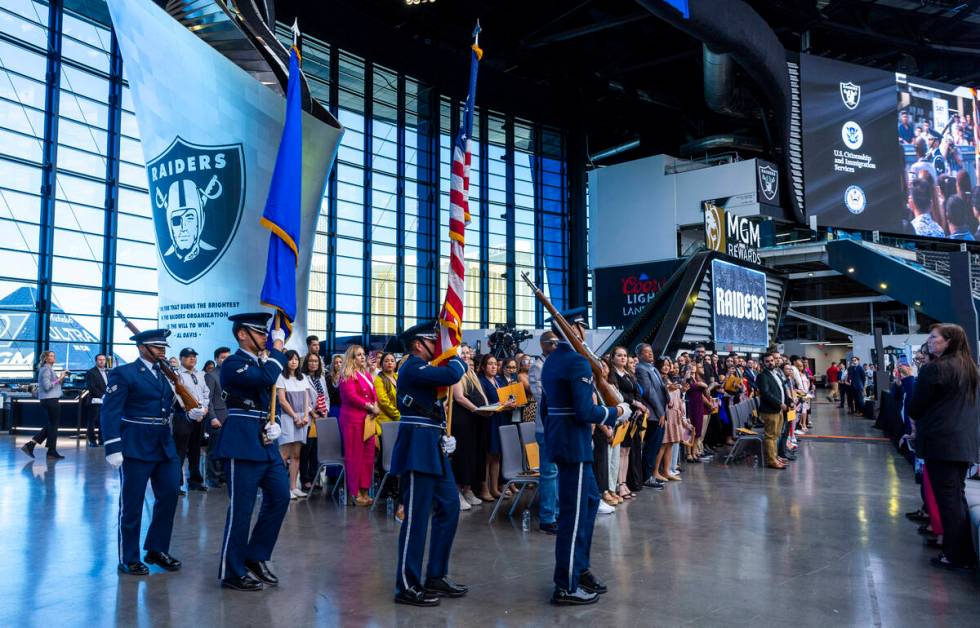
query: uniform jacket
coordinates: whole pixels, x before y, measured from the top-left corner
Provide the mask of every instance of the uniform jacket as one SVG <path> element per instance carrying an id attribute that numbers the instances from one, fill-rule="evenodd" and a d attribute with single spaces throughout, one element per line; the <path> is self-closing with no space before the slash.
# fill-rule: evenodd
<path id="1" fill-rule="evenodd" d="M 456 356 L 445 364 L 437 367 L 414 355 L 407 359 L 398 372 L 397 393 L 400 416 L 398 435 L 392 452 L 391 473 L 397 475 L 410 471 L 439 475 L 450 472 L 449 458 L 441 451 L 440 440 L 444 433 L 445 415 L 441 406 L 437 404 L 437 388 L 451 386 L 460 380 L 465 372 L 467 366 Z"/>
<path id="2" fill-rule="evenodd" d="M 229 405 L 227 418 L 218 434 L 213 454 L 216 459 L 237 459 L 255 461 L 274 461 L 280 458 L 276 442 L 264 446 L 261 438 L 268 415 L 274 386 L 287 361 L 284 354 L 274 349 L 269 349 L 269 358 L 262 362 L 240 349 L 225 359 L 220 370 L 220 383 Z M 250 401 L 255 408 L 247 409 L 234 407 L 235 402 L 240 403 L 245 400 Z"/>
<path id="3" fill-rule="evenodd" d="M 86 398 L 84 403 L 87 405 L 91 404 L 95 399 L 101 400 L 105 393 L 107 386 L 107 381 L 110 371 L 106 368 L 106 379 L 103 378 L 98 367 L 93 367 L 85 372 L 85 384 L 89 394 Z"/>
<path id="4" fill-rule="evenodd" d="M 109 373 L 100 416 L 106 456 L 119 452 L 125 457 L 149 461 L 161 461 L 176 458 L 177 454 L 169 424 L 146 424 L 149 419 L 171 418 L 175 399 L 171 385 L 162 375 L 158 378 L 155 371 L 147 368 L 143 361 L 139 360 L 114 368 Z"/>
<path id="5" fill-rule="evenodd" d="M 566 342 L 560 342 L 555 351 L 549 356 L 542 369 L 542 413 L 549 452 L 554 461 L 560 463 L 570 463 L 589 462 L 593 461 L 591 424 L 605 424 L 614 427 L 618 409 L 594 404 L 592 397 L 594 386 L 592 371 L 586 359 L 580 355 Z"/>

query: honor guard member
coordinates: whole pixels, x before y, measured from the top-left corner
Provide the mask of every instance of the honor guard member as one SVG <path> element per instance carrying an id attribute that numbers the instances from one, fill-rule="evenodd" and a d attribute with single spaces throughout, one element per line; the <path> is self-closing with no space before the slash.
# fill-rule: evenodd
<path id="1" fill-rule="evenodd" d="M 449 457 L 455 449 L 455 439 L 445 434 L 445 413 L 437 398 L 438 387 L 450 387 L 461 379 L 466 368 L 462 360 L 455 356 L 441 366 L 431 366 L 437 346 L 437 328 L 434 320 L 411 327 L 398 337 L 406 352 L 411 354 L 399 370 L 397 385 L 397 402 L 400 415 L 397 438 L 392 451 L 390 474 L 400 476 L 401 501 L 405 509 L 405 516 L 399 535 L 395 602 L 419 606 L 438 606 L 440 596 L 461 597 L 467 593 L 467 587 L 455 583 L 447 577 L 449 557 L 459 518 L 459 499 Z M 426 581 L 421 581 L 422 563 L 430 515 L 432 531 Z"/>
<path id="2" fill-rule="evenodd" d="M 181 563 L 169 554 L 171 535 L 177 500 L 179 464 L 171 429 L 175 395 L 159 364 L 165 357 L 169 329 L 143 331 L 130 338 L 137 343 L 139 358 L 131 363 L 120 366 L 110 371 L 101 412 L 101 422 L 107 462 L 120 471 L 120 497 L 118 529 L 119 572 L 133 575 L 149 574 L 148 566 L 139 560 L 139 537 L 147 482 L 151 484 L 154 496 L 151 522 L 143 545 L 146 563 L 155 564 L 170 572 L 180 570 Z"/>
<path id="3" fill-rule="evenodd" d="M 555 591 L 550 601 L 556 605 L 592 604 L 608 589 L 589 572 L 589 555 L 594 524 L 599 504 L 600 494 L 592 467 L 592 424 L 615 426 L 628 419 L 631 413 L 628 405 L 624 403 L 614 407 L 597 406 L 593 400 L 594 384 L 590 363 L 572 347 L 553 320 L 552 328 L 560 339 L 558 346 L 545 362 L 541 372 L 542 392 L 541 410 L 545 431 L 545 439 L 558 469 L 559 512 L 556 544 Z M 584 330 L 588 328 L 585 308 L 576 308 L 563 314 L 578 338 L 584 341 Z"/>
<path id="4" fill-rule="evenodd" d="M 265 564 L 271 557 L 290 499 L 288 474 L 275 442 L 282 432 L 278 422 L 267 422 L 275 383 L 287 361 L 282 351 L 284 334 L 280 329 L 272 332 L 274 348 L 266 348 L 268 336 L 267 326 L 271 313 L 239 313 L 230 317 L 239 349 L 225 359 L 221 369 L 220 381 L 228 411 L 227 418 L 218 434 L 213 456 L 223 461 L 230 499 L 221 550 L 219 576 L 224 587 L 242 591 L 260 591 L 265 585 L 276 586 L 279 580 Z M 259 487 L 262 489 L 262 502 L 256 522 L 250 533 L 249 527 Z"/>

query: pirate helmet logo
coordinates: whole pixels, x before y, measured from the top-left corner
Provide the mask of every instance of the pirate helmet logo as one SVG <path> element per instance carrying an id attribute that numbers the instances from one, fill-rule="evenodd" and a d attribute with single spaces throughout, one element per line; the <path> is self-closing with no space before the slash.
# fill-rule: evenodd
<path id="1" fill-rule="evenodd" d="M 758 173 L 761 190 L 765 199 L 771 201 L 775 199 L 778 189 L 778 170 L 770 164 L 760 164 L 758 168 Z"/>
<path id="2" fill-rule="evenodd" d="M 192 144 L 178 137 L 162 154 L 147 163 L 150 191 L 154 206 L 153 213 L 158 246 L 163 264 L 169 274 L 181 283 L 188 284 L 202 277 L 218 262 L 232 240 L 240 221 L 245 195 L 244 157 L 241 145 L 205 146 Z"/>
<path id="3" fill-rule="evenodd" d="M 861 86 L 853 83 L 854 82 L 840 82 L 839 85 L 840 93 L 843 103 L 848 110 L 854 110 L 859 104 L 861 96 Z"/>

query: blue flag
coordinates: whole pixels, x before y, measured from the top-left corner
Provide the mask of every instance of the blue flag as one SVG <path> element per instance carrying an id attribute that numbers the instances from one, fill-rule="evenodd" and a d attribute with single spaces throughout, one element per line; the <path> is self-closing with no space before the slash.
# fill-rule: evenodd
<path id="1" fill-rule="evenodd" d="M 296 271 L 298 264 L 298 249 L 300 245 L 302 165 L 302 115 L 301 88 L 298 50 L 294 45 L 290 54 L 285 121 L 266 203 L 260 224 L 271 231 L 265 277 L 261 294 L 262 304 L 276 308 L 271 327 L 285 329 L 288 338 L 297 309 L 296 288 Z"/>

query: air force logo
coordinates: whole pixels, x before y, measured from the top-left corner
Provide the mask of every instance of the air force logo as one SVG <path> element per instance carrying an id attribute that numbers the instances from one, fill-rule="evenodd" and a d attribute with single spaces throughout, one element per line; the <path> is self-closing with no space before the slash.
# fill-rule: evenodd
<path id="1" fill-rule="evenodd" d="M 856 108 L 859 104 L 861 96 L 861 87 L 851 82 L 840 82 L 839 85 L 840 93 L 843 103 L 847 109 L 852 110 Z"/>
<path id="2" fill-rule="evenodd" d="M 167 272 L 181 283 L 188 284 L 200 278 L 212 268 L 228 248 L 240 221 L 245 195 L 244 157 L 241 144 L 218 146 L 193 145 L 178 136 L 165 151 L 147 163 L 150 196 L 152 200 L 155 229 L 160 255 Z"/>
<path id="3" fill-rule="evenodd" d="M 770 164 L 763 164 L 760 162 L 758 169 L 760 188 L 766 200 L 771 201 L 775 199 L 778 189 L 778 170 Z"/>

